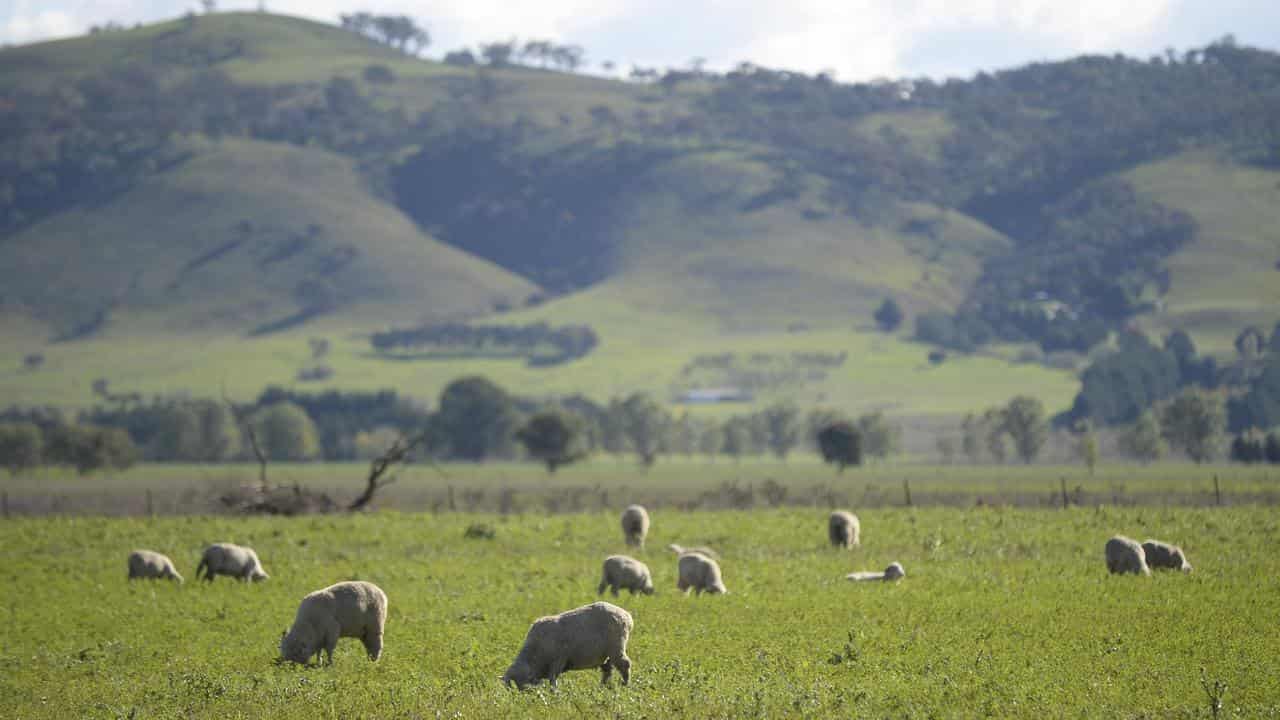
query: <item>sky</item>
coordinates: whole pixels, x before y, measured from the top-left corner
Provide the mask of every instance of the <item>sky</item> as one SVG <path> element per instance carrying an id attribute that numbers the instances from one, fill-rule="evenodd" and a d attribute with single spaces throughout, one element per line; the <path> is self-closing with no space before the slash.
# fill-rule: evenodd
<path id="1" fill-rule="evenodd" d="M 1200 47 L 1230 32 L 1240 43 L 1280 50 L 1280 0 L 523 0 L 261 0 L 269 11 L 334 22 L 340 13 L 359 10 L 410 15 L 429 30 L 433 40 L 425 55 L 438 57 L 448 50 L 514 37 L 546 39 L 583 46 L 593 67 L 610 60 L 623 71 L 633 66 L 662 68 L 687 66 L 693 58 L 703 58 L 710 69 L 725 70 L 745 60 L 761 66 L 810 72 L 832 71 L 839 80 L 851 82 L 886 77 L 967 77 L 974 73 L 1090 53 L 1122 53 L 1144 58 L 1171 48 Z M 0 0 L 0 43 L 19 44 L 83 33 L 91 26 L 113 20 L 127 25 L 175 17 L 200 6 L 195 0 Z M 222 10 L 257 8 L 260 0 L 219 0 Z"/>

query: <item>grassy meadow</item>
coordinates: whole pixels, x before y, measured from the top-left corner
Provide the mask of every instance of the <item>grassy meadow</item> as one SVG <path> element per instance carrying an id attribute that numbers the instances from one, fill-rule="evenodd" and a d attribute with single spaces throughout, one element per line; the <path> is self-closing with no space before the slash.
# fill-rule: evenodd
<path id="1" fill-rule="evenodd" d="M 516 694 L 498 682 L 533 618 L 593 601 L 601 560 L 624 551 L 615 510 L 561 516 L 387 513 L 287 519 L 208 517 L 129 519 L 53 517 L 11 519 L 0 523 L 0 612 L 6 631 L 0 644 L 0 705 L 7 716 L 27 718 L 610 717 L 1217 717 L 1202 681 L 1223 683 L 1222 717 L 1263 717 L 1280 712 L 1280 558 L 1272 550 L 1280 535 L 1274 508 L 1245 506 L 1224 508 L 1104 507 L 1059 511 L 998 508 L 862 510 L 863 546 L 847 553 L 825 547 L 825 508 L 702 512 L 656 511 L 647 549 L 637 553 L 653 570 L 658 593 L 616 600 L 634 615 L 632 685 L 601 687 L 596 672 L 568 673 L 556 693 L 542 687 Z M 274 665 L 279 638 L 304 593 L 343 579 L 369 579 L 388 592 L 390 609 L 383 659 L 372 665 L 354 639 L 341 641 L 331 668 Z M 1110 577 L 1103 564 L 1102 543 L 1114 532 L 1179 542 L 1196 568 L 1191 575 L 1163 572 L 1151 577 Z M 272 579 L 252 586 L 221 579 L 208 586 L 191 577 L 200 549 L 213 540 L 254 545 Z M 672 542 L 713 545 L 720 553 L 729 596 L 684 597 L 675 591 L 675 558 L 661 548 Z M 125 556 L 135 546 L 157 549 L 173 557 L 187 584 L 125 581 Z M 851 584 L 842 578 L 849 571 L 882 568 L 901 561 L 908 574 L 900 583 Z M 465 539 L 464 530 L 477 522 L 494 526 L 494 539 Z"/>

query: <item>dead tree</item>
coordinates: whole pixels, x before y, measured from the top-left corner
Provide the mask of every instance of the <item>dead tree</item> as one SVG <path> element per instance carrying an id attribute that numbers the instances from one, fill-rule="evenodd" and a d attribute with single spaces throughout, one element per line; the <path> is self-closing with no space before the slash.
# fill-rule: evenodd
<path id="1" fill-rule="evenodd" d="M 427 439 L 427 433 L 422 433 L 412 438 L 400 437 L 383 453 L 372 460 L 366 480 L 366 486 L 363 492 L 352 501 L 347 507 L 347 511 L 352 512 L 359 511 L 371 502 L 375 494 L 381 489 L 395 482 L 396 477 L 382 478 L 391 466 L 404 461 L 410 452 Z"/>
<path id="2" fill-rule="evenodd" d="M 252 450 L 259 465 L 259 491 L 265 495 L 270 489 L 267 478 L 267 469 L 268 459 L 261 447 L 252 424 L 245 416 L 241 414 L 234 404 L 229 400 L 224 391 L 223 399 L 237 424 L 248 439 Z"/>

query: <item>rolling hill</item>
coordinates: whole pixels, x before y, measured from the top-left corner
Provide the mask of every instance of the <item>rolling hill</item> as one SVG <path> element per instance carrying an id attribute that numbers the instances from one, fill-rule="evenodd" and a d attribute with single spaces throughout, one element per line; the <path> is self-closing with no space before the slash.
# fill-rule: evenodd
<path id="1" fill-rule="evenodd" d="M 1270 52 L 1214 46 L 1177 67 L 1095 58 L 1016 70 L 967 83 L 854 86 L 759 69 L 718 76 L 671 72 L 656 83 L 624 82 L 520 66 L 472 66 L 419 60 L 347 30 L 278 15 L 224 13 L 0 51 L 0 112 L 11 162 L 0 165 L 0 338 L 0 403 L 85 405 L 97 378 L 122 391 L 251 397 L 267 384 L 298 385 L 298 370 L 313 365 L 308 340 L 328 338 L 331 377 L 302 387 L 394 388 L 425 401 L 456 376 L 480 372 L 529 396 L 583 392 L 600 399 L 639 389 L 670 399 L 685 389 L 755 377 L 758 397 L 918 415 L 956 415 L 1027 391 L 1057 410 L 1069 405 L 1084 345 L 1046 365 L 1031 349 L 1134 321 L 1156 333 L 1184 327 L 1208 349 L 1225 353 L 1240 326 L 1275 322 L 1280 238 L 1272 230 L 1280 178 L 1265 154 L 1280 64 Z M 369 332 L 441 320 L 591 325 L 601 340 L 595 352 L 566 366 L 538 367 L 503 358 L 388 359 L 369 350 Z M 930 346 L 907 340 L 922 314 L 954 321 L 954 350 L 941 366 L 925 361 Z M 1160 121 L 1161 112 L 1207 92 L 1235 93 L 1246 84 L 1255 89 L 1199 120 Z M 1081 322 L 1049 337 L 1031 295 L 1076 308 Z M 905 308 L 909 322 L 897 334 L 876 331 L 869 315 L 888 296 Z M 840 364 L 820 370 L 796 366 L 796 356 L 840 353 Z M 708 358 L 727 355 L 734 370 L 708 370 Z"/>

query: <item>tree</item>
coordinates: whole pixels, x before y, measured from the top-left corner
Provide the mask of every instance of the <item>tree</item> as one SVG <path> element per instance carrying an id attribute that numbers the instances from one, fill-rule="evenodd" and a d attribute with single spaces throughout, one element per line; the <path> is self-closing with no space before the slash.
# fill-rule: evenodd
<path id="1" fill-rule="evenodd" d="M 81 476 L 103 468 L 114 469 L 127 469 L 137 461 L 138 452 L 127 432 L 121 428 L 106 428 L 84 425 L 62 425 L 51 429 L 47 441 L 46 457 L 55 464 L 72 465 Z"/>
<path id="2" fill-rule="evenodd" d="M 671 423 L 670 414 L 660 405 L 648 395 L 644 393 L 635 393 L 622 402 L 622 415 L 624 419 L 624 431 L 631 447 L 638 454 L 642 467 L 649 468 L 656 460 L 657 454 L 664 448 Z"/>
<path id="3" fill-rule="evenodd" d="M 503 389 L 487 379 L 479 376 L 470 376 L 451 382 L 441 393 L 438 410 L 432 417 L 431 426 L 437 441 L 443 445 L 451 457 L 472 461 L 479 461 L 488 457 L 511 455 L 513 435 L 519 419 L 511 397 Z"/>
<path id="4" fill-rule="evenodd" d="M 1121 433 L 1118 440 L 1121 451 L 1128 456 L 1138 460 L 1145 464 L 1157 460 L 1164 454 L 1165 446 L 1157 417 L 1153 411 L 1147 411 L 1140 416 L 1137 421 Z"/>
<path id="5" fill-rule="evenodd" d="M 1171 447 L 1182 449 L 1197 464 L 1215 458 L 1225 425 L 1225 414 L 1222 401 L 1218 395 L 1198 390 L 1186 390 L 1167 404 L 1161 414 L 1162 435 Z"/>
<path id="6" fill-rule="evenodd" d="M 822 429 L 818 434 L 818 446 L 824 462 L 836 465 L 840 474 L 848 465 L 860 465 L 862 460 L 861 440 L 859 431 L 852 425 L 846 422 L 837 422 Z"/>
<path id="7" fill-rule="evenodd" d="M 1075 452 L 1077 456 L 1086 466 L 1092 477 L 1099 459 L 1099 448 L 1097 438 L 1091 422 L 1086 420 L 1078 423 L 1075 429 L 1076 440 L 1075 447 Z"/>
<path id="8" fill-rule="evenodd" d="M 1252 429 L 1236 436 L 1230 444 L 1230 461 L 1248 464 L 1263 462 L 1266 458 L 1266 445 L 1267 439 L 1265 435 L 1256 429 Z"/>
<path id="9" fill-rule="evenodd" d="M 30 422 L 16 422 L 14 423 L 0 423 L 0 465 L 8 469 L 12 475 L 41 465 L 44 442 L 42 434 L 38 426 Z"/>
<path id="10" fill-rule="evenodd" d="M 1247 364 L 1251 364 L 1257 360 L 1266 346 L 1266 339 L 1261 330 L 1255 326 L 1249 326 L 1240 332 L 1234 341 L 1234 345 L 1242 361 Z"/>
<path id="11" fill-rule="evenodd" d="M 1029 464 L 1036 458 L 1048 437 L 1048 426 L 1043 405 L 1038 399 L 1028 396 L 1017 396 L 1010 401 L 1003 411 L 1001 419 L 1003 428 L 1013 440 L 1016 451 L 1025 464 Z"/>
<path id="12" fill-rule="evenodd" d="M 792 405 L 784 403 L 779 403 L 766 408 L 761 414 L 767 434 L 767 444 L 771 451 L 780 459 L 785 460 L 786 456 L 795 446 L 799 439 L 799 411 Z"/>
<path id="13" fill-rule="evenodd" d="M 530 456 L 544 463 L 549 473 L 554 474 L 558 468 L 572 463 L 587 455 L 581 447 L 582 433 L 581 420 L 575 416 L 554 410 L 534 414 L 514 435 L 522 443 Z"/>
<path id="14" fill-rule="evenodd" d="M 709 420 L 703 428 L 698 440 L 698 450 L 706 455 L 709 462 L 714 462 L 715 457 L 723 447 L 725 435 L 722 426 L 713 420 Z"/>
<path id="15" fill-rule="evenodd" d="M 979 425 L 985 445 L 986 450 L 997 464 L 1004 464 L 1007 458 L 1008 450 L 1006 443 L 1007 429 L 1004 420 L 1003 410 L 997 407 L 987 409 L 981 418 Z"/>
<path id="16" fill-rule="evenodd" d="M 507 42 L 498 42 L 480 45 L 480 53 L 490 67 L 505 67 L 511 64 L 511 61 L 516 51 L 515 40 Z"/>
<path id="17" fill-rule="evenodd" d="M 1266 443 L 1264 449 L 1264 456 L 1267 462 L 1271 464 L 1280 464 L 1280 431 L 1274 431 L 1268 434 Z"/>
<path id="18" fill-rule="evenodd" d="M 273 461 L 303 461 L 315 459 L 320 455 L 319 437 L 314 423 L 301 407 L 291 402 L 279 402 L 260 409 L 251 417 L 250 422 L 266 456 Z"/>
<path id="19" fill-rule="evenodd" d="M 629 449 L 627 444 L 626 423 L 625 409 L 621 400 L 614 398 L 610 402 L 601 419 L 601 446 L 606 452 L 616 456 L 620 461 L 622 454 Z"/>
<path id="20" fill-rule="evenodd" d="M 878 327 L 885 332 L 894 332 L 899 328 L 904 319 L 904 314 L 899 305 L 891 298 L 886 298 L 877 309 L 874 313 L 873 317 Z"/>
<path id="21" fill-rule="evenodd" d="M 936 448 L 944 463 L 949 465 L 953 463 L 956 455 L 956 444 L 953 438 L 949 436 L 943 436 L 936 439 Z"/>
<path id="22" fill-rule="evenodd" d="M 982 456 L 983 440 L 981 421 L 974 413 L 967 413 L 962 422 L 961 450 L 972 465 L 980 462 Z"/>
<path id="23" fill-rule="evenodd" d="M 735 463 L 740 462 L 741 456 L 753 452 L 752 436 L 749 419 L 738 416 L 733 416 L 723 426 L 723 441 L 722 445 L 724 453 L 734 458 Z"/>
<path id="24" fill-rule="evenodd" d="M 805 440 L 809 447 L 816 451 L 818 449 L 817 436 L 819 432 L 830 425 L 848 420 L 843 414 L 835 410 L 827 408 L 816 408 L 808 412 L 805 419 Z"/>
<path id="25" fill-rule="evenodd" d="M 899 451 L 901 442 L 901 427 L 888 421 L 882 412 L 876 412 L 865 414 L 858 418 L 856 425 L 859 432 L 861 443 L 861 450 L 864 455 L 884 459 Z"/>

